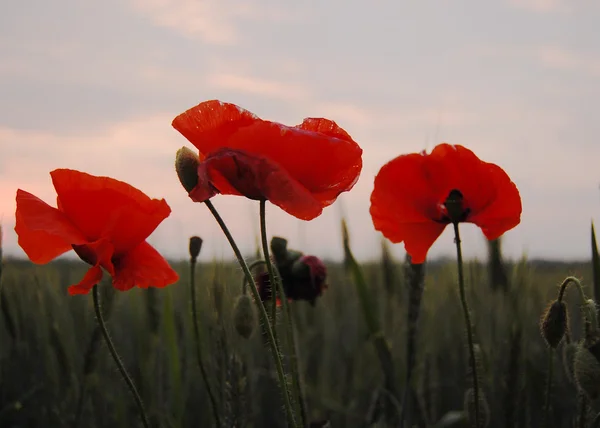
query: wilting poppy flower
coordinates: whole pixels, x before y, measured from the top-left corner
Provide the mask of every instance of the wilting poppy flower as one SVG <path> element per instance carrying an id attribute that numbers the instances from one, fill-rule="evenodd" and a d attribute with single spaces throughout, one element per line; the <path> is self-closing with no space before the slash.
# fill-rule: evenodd
<path id="1" fill-rule="evenodd" d="M 288 300 L 305 300 L 314 306 L 316 299 L 321 296 L 326 287 L 327 269 L 323 262 L 316 256 L 308 256 L 294 250 L 287 250 L 287 240 L 278 237 L 274 237 L 271 242 L 271 246 L 276 267 L 281 279 L 284 292 Z M 260 297 L 263 302 L 271 299 L 272 294 L 270 280 L 269 276 L 267 272 L 261 272 L 255 278 Z"/>
<path id="2" fill-rule="evenodd" d="M 481 228 L 487 239 L 492 240 L 519 224 L 522 209 L 520 196 L 516 186 L 499 166 L 482 161 L 470 150 L 459 145 L 444 144 L 437 145 L 430 154 L 416 153 L 399 156 L 382 167 L 376 177 L 372 194 L 370 211 L 375 228 L 393 243 L 404 242 L 406 251 L 412 258 L 412 263 L 423 263 L 429 249 L 448 224 L 462 222 L 474 223 Z"/>
<path id="3" fill-rule="evenodd" d="M 333 203 L 340 193 L 350 190 L 358 180 L 362 167 L 362 150 L 352 139 L 348 133 L 331 120 L 320 118 L 307 118 L 299 125 L 292 127 L 264 120 L 233 104 L 213 100 L 201 103 L 178 116 L 174 119 L 172 125 L 199 150 L 198 180 L 196 186 L 188 193 L 193 201 L 202 202 L 217 194 L 240 195 L 256 200 L 268 200 L 299 219 L 310 220 L 321 214 L 323 208 Z"/>
<path id="4" fill-rule="evenodd" d="M 57 195 L 57 208 L 52 207 L 30 193 L 19 189 L 16 196 L 16 223 L 15 230 L 18 236 L 18 243 L 33 263 L 44 264 L 70 250 L 74 250 L 81 259 L 92 266 L 80 282 L 68 288 L 70 294 L 87 294 L 91 288 L 101 280 L 103 267 L 112 277 L 114 287 L 120 290 L 127 290 L 133 287 L 163 287 L 178 281 L 178 275 L 155 249 L 145 241 L 161 222 L 168 217 L 171 211 L 165 200 L 151 199 L 140 191 L 126 183 L 107 177 L 99 177 L 68 169 L 57 169 L 50 173 Z"/>

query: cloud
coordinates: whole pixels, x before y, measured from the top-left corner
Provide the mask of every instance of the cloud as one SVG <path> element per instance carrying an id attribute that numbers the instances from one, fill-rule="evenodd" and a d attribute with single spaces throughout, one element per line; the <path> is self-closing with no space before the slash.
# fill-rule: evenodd
<path id="1" fill-rule="evenodd" d="M 168 28 L 191 38 L 199 39 L 209 44 L 227 46 L 236 44 L 242 39 L 239 23 L 246 20 L 264 22 L 282 21 L 290 19 L 291 15 L 278 5 L 265 5 L 255 1 L 207 0 L 131 0 L 131 5 L 139 12 L 147 16 L 157 25 Z"/>
<path id="2" fill-rule="evenodd" d="M 509 4 L 514 7 L 521 9 L 527 10 L 533 12 L 540 13 L 563 12 L 569 10 L 566 2 L 559 0 L 509 0 Z"/>
<path id="3" fill-rule="evenodd" d="M 302 85 L 279 82 L 275 80 L 252 77 L 240 74 L 222 73 L 215 73 L 208 76 L 206 80 L 208 84 L 225 90 L 238 92 L 289 101 L 305 100 L 310 97 L 310 90 Z"/>
<path id="4" fill-rule="evenodd" d="M 543 46 L 536 49 L 535 55 L 541 63 L 548 67 L 553 69 L 573 71 L 584 73 L 594 77 L 600 76 L 600 57 L 592 53 L 585 54 L 566 49 L 559 46 Z"/>

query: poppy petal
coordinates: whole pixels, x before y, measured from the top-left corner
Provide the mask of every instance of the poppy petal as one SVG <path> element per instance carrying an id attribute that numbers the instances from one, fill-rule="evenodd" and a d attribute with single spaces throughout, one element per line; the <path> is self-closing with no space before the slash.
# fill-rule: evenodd
<path id="1" fill-rule="evenodd" d="M 235 105 L 216 101 L 207 101 L 196 106 L 176 117 L 172 123 L 175 128 L 199 149 L 200 153 L 209 156 L 212 152 L 222 148 L 227 148 L 265 157 L 276 163 L 317 198 L 323 207 L 331 204 L 340 193 L 351 189 L 358 179 L 362 168 L 362 150 L 345 131 L 332 121 L 325 119 L 307 119 L 300 125 L 293 127 L 262 120 L 253 114 Z"/>
<path id="2" fill-rule="evenodd" d="M 447 198 L 450 192 L 455 189 L 459 190 L 463 196 L 465 206 L 469 208 L 473 214 L 486 208 L 494 199 L 496 195 L 494 187 L 490 185 L 487 163 L 482 161 L 470 150 L 462 146 L 443 143 L 435 147 L 429 155 L 425 155 L 424 173 L 437 201 L 441 203 Z"/>
<path id="3" fill-rule="evenodd" d="M 518 189 L 503 169 L 496 165 L 491 163 L 487 165 L 489 173 L 489 185 L 495 190 L 496 196 L 492 202 L 485 209 L 470 216 L 467 221 L 475 224 L 481 228 L 487 239 L 491 240 L 496 239 L 502 235 L 507 231 L 517 226 L 520 222 L 522 210 L 522 203 Z"/>
<path id="4" fill-rule="evenodd" d="M 18 189 L 16 196 L 16 221 L 15 230 L 18 236 L 18 244 L 25 252 L 31 261 L 38 264 L 45 264 L 62 254 L 72 249 L 72 244 L 82 244 L 86 242 L 85 238 L 74 226 L 64 214 L 28 192 Z"/>
<path id="5" fill-rule="evenodd" d="M 151 245 L 144 241 L 126 254 L 114 261 L 115 265 L 115 274 L 113 277 L 113 286 L 122 291 L 128 290 L 136 286 L 141 288 L 156 287 L 161 288 L 174 283 L 179 279 L 178 274 L 172 269 L 168 263 Z"/>
<path id="6" fill-rule="evenodd" d="M 314 174 L 327 173 L 328 175 L 320 178 L 323 182 L 336 183 L 329 189 L 323 189 L 314 195 L 326 206 L 334 202 L 341 192 L 351 190 L 358 180 L 362 169 L 362 149 L 355 143 L 347 132 L 331 120 L 320 118 L 307 118 L 297 128 L 308 131 L 316 132 L 334 138 L 330 142 L 319 149 L 319 153 L 311 163 Z"/>
<path id="7" fill-rule="evenodd" d="M 112 243 L 106 239 L 103 238 L 94 242 L 81 245 L 73 245 L 73 248 L 77 255 L 85 262 L 94 266 L 100 266 L 107 270 L 110 275 L 114 276 L 115 271 L 112 259 L 114 255 L 114 247 Z"/>
<path id="8" fill-rule="evenodd" d="M 117 255 L 122 254 L 133 248 L 146 239 L 164 219 L 168 217 L 171 211 L 165 200 L 152 199 L 139 190 L 128 184 L 108 177 L 95 176 L 74 170 L 64 169 L 59 169 L 51 172 L 51 177 L 58 195 L 59 207 L 84 234 L 91 242 L 105 237 L 113 243 Z"/>
<path id="9" fill-rule="evenodd" d="M 409 154 L 397 157 L 383 166 L 378 173 L 375 179 L 371 200 L 370 212 L 375 229 L 383 233 L 385 237 L 394 243 L 404 242 L 406 251 L 411 255 L 414 263 L 423 263 L 429 249 L 445 228 L 447 224 L 435 222 L 438 210 L 436 193 L 428 179 L 425 166 L 426 158 L 420 154 Z"/>
<path id="10" fill-rule="evenodd" d="M 103 274 L 102 269 L 98 266 L 92 266 L 87 272 L 82 280 L 77 284 L 73 285 L 68 288 L 69 295 L 88 294 L 94 285 L 98 284 L 102 278 Z"/>
<path id="11" fill-rule="evenodd" d="M 283 169 L 269 158 L 258 156 L 238 150 L 222 149 L 215 152 L 207 157 L 201 164 L 199 168 L 205 168 L 211 181 L 221 194 L 240 194 L 255 200 L 266 199 L 290 214 L 302 220 L 311 220 L 322 213 L 322 203 L 318 200 Z"/>

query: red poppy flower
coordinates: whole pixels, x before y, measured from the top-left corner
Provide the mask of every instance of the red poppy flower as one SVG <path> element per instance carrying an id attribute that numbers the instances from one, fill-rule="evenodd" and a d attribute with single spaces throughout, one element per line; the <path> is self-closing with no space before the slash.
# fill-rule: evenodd
<path id="1" fill-rule="evenodd" d="M 516 186 L 498 165 L 482 161 L 471 151 L 459 145 L 443 144 L 436 146 L 430 154 L 418 153 L 399 156 L 382 167 L 376 177 L 372 194 L 370 211 L 375 229 L 382 232 L 386 238 L 395 243 L 404 242 L 407 253 L 411 255 L 413 263 L 423 263 L 429 249 L 448 224 L 455 222 L 470 222 L 480 227 L 488 240 L 496 239 L 504 233 L 519 224 L 522 209 L 520 196 Z"/>
<path id="2" fill-rule="evenodd" d="M 33 263 L 44 264 L 70 250 L 74 250 L 80 258 L 92 266 L 80 282 L 68 288 L 70 294 L 87 294 L 91 288 L 102 279 L 102 267 L 113 277 L 113 287 L 124 291 L 136 286 L 143 288 L 150 287 L 163 287 L 178 281 L 178 275 L 158 252 L 145 241 L 161 222 L 168 217 L 171 211 L 165 200 L 151 199 L 139 190 L 123 182 L 105 177 L 99 177 L 68 169 L 57 169 L 50 173 L 57 195 L 57 208 L 52 207 L 28 192 L 18 189 L 16 197 L 16 223 L 15 230 L 18 236 L 18 243 Z"/>
<path id="3" fill-rule="evenodd" d="M 268 200 L 297 218 L 309 220 L 321 214 L 323 208 L 333 203 L 340 193 L 350 190 L 358 180 L 362 167 L 362 150 L 342 128 L 332 121 L 320 118 L 306 118 L 302 124 L 292 127 L 264 120 L 235 105 L 214 100 L 201 103 L 178 116 L 171 125 L 199 149 L 198 184 L 189 194 L 193 201 L 202 202 L 217 194 L 240 195 L 256 200 Z"/>

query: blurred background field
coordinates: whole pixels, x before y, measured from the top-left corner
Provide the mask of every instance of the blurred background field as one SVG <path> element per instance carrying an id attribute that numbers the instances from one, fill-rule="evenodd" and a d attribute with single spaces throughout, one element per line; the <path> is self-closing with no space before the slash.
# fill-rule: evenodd
<path id="1" fill-rule="evenodd" d="M 81 261 L 59 260 L 43 267 L 11 258 L 3 260 L 0 327 L 0 427 L 71 427 L 78 408 L 82 410 L 81 427 L 133 427 L 139 425 L 137 410 L 96 328 L 91 295 L 69 297 L 66 286 L 79 281 L 88 267 Z M 539 319 L 548 303 L 556 298 L 557 286 L 568 274 L 582 279 L 588 296 L 593 296 L 591 262 L 499 261 L 497 248 L 492 242 L 488 259 L 469 261 L 465 266 L 468 298 L 474 318 L 476 338 L 480 346 L 483 388 L 490 408 L 490 427 L 536 427 L 541 423 L 548 352 L 539 330 Z M 106 277 L 102 284 L 101 301 L 113 340 L 142 395 L 154 426 L 166 427 L 205 427 L 213 425 L 210 405 L 195 356 L 189 296 L 189 262 L 173 262 L 182 279 L 166 289 L 134 289 L 128 292 L 114 291 Z M 305 395 L 311 421 L 329 420 L 332 427 L 364 427 L 385 426 L 376 403 L 385 395 L 383 374 L 364 321 L 354 285 L 342 262 L 328 262 L 328 288 L 313 308 L 307 302 L 292 302 Z M 203 359 L 226 427 L 269 427 L 286 426 L 270 355 L 262 343 L 258 326 L 249 341 L 239 336 L 232 326 L 233 302 L 241 292 L 242 271 L 236 263 L 216 260 L 196 267 Z M 415 423 L 426 427 L 467 426 L 459 421 L 465 391 L 469 386 L 466 342 L 457 286 L 455 260 L 427 262 L 418 343 L 415 385 L 418 398 Z M 406 280 L 404 260 L 391 260 L 385 250 L 380 259 L 362 265 L 395 362 L 397 388 L 402 391 L 404 383 L 407 304 L 411 290 Z M 562 343 L 555 361 L 555 378 L 552 396 L 552 427 L 572 427 L 578 411 L 577 388 L 563 369 Z M 579 296 L 573 291 L 567 292 L 573 341 L 580 338 Z"/>

